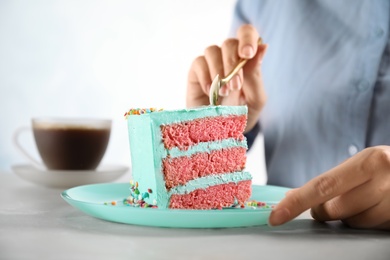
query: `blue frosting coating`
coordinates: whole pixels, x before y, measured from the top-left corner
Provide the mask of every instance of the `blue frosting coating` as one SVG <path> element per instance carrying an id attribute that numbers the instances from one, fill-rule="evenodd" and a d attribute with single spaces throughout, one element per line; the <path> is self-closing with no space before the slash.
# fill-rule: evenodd
<path id="1" fill-rule="evenodd" d="M 204 143 L 200 143 L 196 145 L 185 151 L 179 149 L 179 148 L 175 147 L 169 150 L 165 150 L 165 154 L 164 152 L 163 157 L 164 158 L 169 155 L 172 158 L 183 156 L 190 156 L 196 153 L 207 151 L 220 150 L 221 148 L 230 147 L 242 147 L 247 149 L 247 144 L 246 140 L 238 140 L 230 138 L 231 139 L 227 139 L 220 141 L 210 142 Z"/>
<path id="2" fill-rule="evenodd" d="M 229 173 L 216 175 L 212 175 L 204 177 L 189 181 L 184 185 L 180 185 L 173 188 L 169 191 L 169 195 L 176 194 L 181 194 L 188 193 L 197 189 L 203 188 L 207 188 L 211 186 L 228 183 L 234 182 L 235 183 L 246 180 L 251 180 L 252 178 L 249 172 L 235 172 L 233 173 Z"/>
<path id="3" fill-rule="evenodd" d="M 178 149 L 174 148 L 168 151 L 164 146 L 161 133 L 160 126 L 183 122 L 201 118 L 228 115 L 242 115 L 247 113 L 247 106 L 207 106 L 197 108 L 166 111 L 160 111 L 138 115 L 131 115 L 127 117 L 132 167 L 132 179 L 140 184 L 138 188 L 141 192 L 151 189 L 153 192 L 144 200 L 151 205 L 156 201 L 159 208 L 167 208 L 171 194 L 185 194 L 197 188 L 206 188 L 212 184 L 214 185 L 251 179 L 250 174 L 246 172 L 239 172 L 226 174 L 222 177 L 215 175 L 204 177 L 189 182 L 183 186 L 173 188 L 170 192 L 166 189 L 162 171 L 162 159 L 168 155 L 172 157 L 187 156 L 195 153 L 237 146 L 247 147 L 246 140 L 243 141 L 231 139 L 216 142 L 200 143 L 191 147 L 186 151 L 182 151 Z"/>

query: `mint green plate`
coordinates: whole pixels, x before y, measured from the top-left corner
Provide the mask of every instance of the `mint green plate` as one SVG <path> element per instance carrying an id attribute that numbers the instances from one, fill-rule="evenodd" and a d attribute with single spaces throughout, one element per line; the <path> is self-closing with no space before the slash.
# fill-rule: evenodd
<path id="1" fill-rule="evenodd" d="M 105 184 L 96 184 L 80 186 L 66 190 L 61 195 L 64 200 L 74 207 L 91 216 L 105 220 L 115 222 L 138 225 L 163 227 L 182 228 L 224 228 L 254 226 L 266 224 L 272 208 L 257 207 L 233 208 L 218 210 L 178 210 L 151 208 L 137 208 L 125 205 L 121 202 L 129 195 L 129 183 L 107 183 Z M 278 203 L 289 189 L 276 186 L 263 186 L 253 185 L 252 195 L 251 199 L 273 205 Z M 116 201 L 116 206 L 111 205 L 111 201 Z"/>

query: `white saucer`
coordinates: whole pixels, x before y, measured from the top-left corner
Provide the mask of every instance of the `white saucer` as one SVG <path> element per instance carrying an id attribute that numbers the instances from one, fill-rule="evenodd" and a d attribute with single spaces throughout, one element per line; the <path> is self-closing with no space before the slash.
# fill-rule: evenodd
<path id="1" fill-rule="evenodd" d="M 46 170 L 38 169 L 31 165 L 27 164 L 17 165 L 12 166 L 12 170 L 20 177 L 26 180 L 39 185 L 54 188 L 69 188 L 81 185 L 89 184 L 102 183 L 110 182 L 118 178 L 129 170 L 129 167 L 125 166 L 105 165 L 100 166 L 95 170 L 78 170 L 74 171 L 60 170 Z"/>

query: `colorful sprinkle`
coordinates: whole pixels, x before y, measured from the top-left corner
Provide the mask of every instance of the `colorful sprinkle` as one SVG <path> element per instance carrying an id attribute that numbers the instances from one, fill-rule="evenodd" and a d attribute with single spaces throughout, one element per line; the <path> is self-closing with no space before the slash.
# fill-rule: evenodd
<path id="1" fill-rule="evenodd" d="M 150 198 L 150 194 L 152 193 L 152 189 L 148 188 L 146 192 L 141 192 L 139 189 L 139 183 L 132 180 L 130 180 L 130 194 L 127 198 L 123 200 L 123 204 L 130 206 L 146 208 L 157 208 L 157 202 L 154 198 L 153 203 L 154 204 L 150 204 L 145 201 L 146 199 Z"/>
<path id="2" fill-rule="evenodd" d="M 163 111 L 163 109 L 149 108 L 130 108 L 124 115 L 124 116 L 126 120 L 128 116 L 137 115 L 147 114 L 149 113 Z"/>
<path id="3" fill-rule="evenodd" d="M 246 202 L 246 206 L 254 209 L 267 209 L 274 208 L 275 205 L 271 205 L 264 202 L 253 200 L 251 200 Z"/>

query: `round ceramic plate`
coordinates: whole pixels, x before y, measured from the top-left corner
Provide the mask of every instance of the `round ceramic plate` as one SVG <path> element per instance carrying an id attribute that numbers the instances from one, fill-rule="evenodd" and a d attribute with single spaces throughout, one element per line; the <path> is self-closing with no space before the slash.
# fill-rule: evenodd
<path id="1" fill-rule="evenodd" d="M 46 170 L 38 169 L 31 165 L 25 164 L 23 165 L 18 165 L 12 166 L 13 172 L 20 177 L 26 180 L 39 185 L 49 187 L 66 189 L 80 185 L 100 183 L 104 183 L 112 181 L 118 178 L 129 170 L 129 167 L 125 166 L 104 165 L 100 166 L 95 170 L 88 171 L 88 170 L 67 171 L 63 170 Z"/>
<path id="2" fill-rule="evenodd" d="M 126 205 L 122 203 L 123 199 L 127 198 L 129 194 L 129 183 L 112 183 L 110 184 L 102 184 L 88 185 L 77 187 L 64 191 L 61 195 L 63 199 L 76 208 L 91 216 L 109 221 L 129 224 L 151 226 L 181 228 L 219 228 L 240 227 L 262 225 L 266 224 L 272 208 L 257 207 L 233 208 L 218 210 L 178 210 L 151 208 L 138 208 Z M 260 186 L 254 185 L 251 199 L 273 205 L 278 203 L 289 189 L 275 186 Z M 110 205 L 114 200 L 117 205 Z"/>

